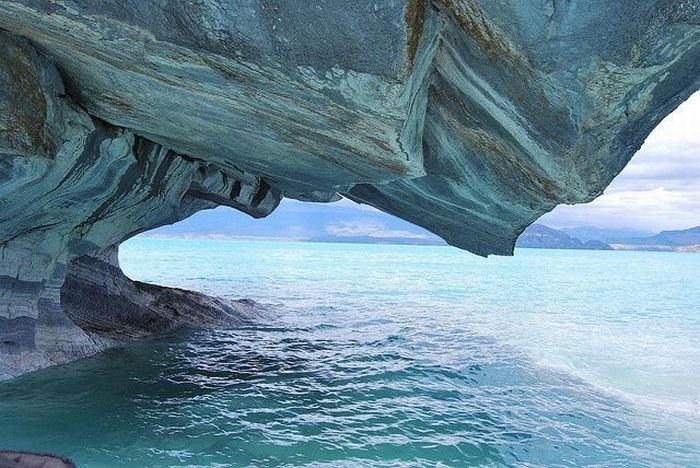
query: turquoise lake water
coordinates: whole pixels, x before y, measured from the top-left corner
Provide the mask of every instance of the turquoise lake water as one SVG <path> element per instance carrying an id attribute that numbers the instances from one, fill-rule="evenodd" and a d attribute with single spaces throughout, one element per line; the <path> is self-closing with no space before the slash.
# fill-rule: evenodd
<path id="1" fill-rule="evenodd" d="M 135 238 L 121 247 L 122 268 L 133 278 L 233 298 L 249 298 L 275 306 L 278 316 L 260 326 L 210 332 L 190 332 L 109 351 L 93 358 L 36 373 L 0 385 L 0 446 L 62 453 L 84 466 L 434 466 L 497 465 L 700 466 L 700 255 L 644 252 L 518 250 L 515 257 L 484 259 L 447 247 L 291 243 Z"/>

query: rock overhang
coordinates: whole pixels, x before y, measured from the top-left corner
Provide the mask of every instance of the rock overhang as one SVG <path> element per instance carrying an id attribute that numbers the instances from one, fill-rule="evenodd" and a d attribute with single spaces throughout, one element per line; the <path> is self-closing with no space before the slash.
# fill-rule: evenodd
<path id="1" fill-rule="evenodd" d="M 419 145 L 405 128 L 414 96 L 406 90 L 412 67 L 408 45 L 409 35 L 404 2 L 362 2 L 242 2 L 151 2 L 4 2 L 0 11 L 5 27 L 30 38 L 59 64 L 71 92 L 91 114 L 124 128 L 138 128 L 139 133 L 186 154 L 216 160 L 227 165 L 240 165 L 279 180 L 280 184 L 322 187 L 327 190 L 361 181 L 383 181 L 422 174 Z"/>
<path id="2" fill-rule="evenodd" d="M 0 25 L 31 40 L 59 66 L 70 93 L 91 115 L 137 133 L 178 152 L 211 162 L 224 169 L 259 175 L 288 197 L 329 201 L 342 194 L 422 225 L 458 246 L 479 254 L 509 253 L 521 229 L 558 203 L 575 203 L 594 199 L 624 166 L 652 127 L 698 86 L 698 2 L 583 2 L 480 2 L 476 0 L 317 2 L 221 0 L 196 2 L 56 2 L 36 1 L 0 1 Z"/>
<path id="3" fill-rule="evenodd" d="M 229 205 L 258 218 L 268 215 L 284 196 L 309 201 L 335 201 L 342 195 L 427 228 L 451 244 L 481 255 L 510 254 L 521 230 L 558 204 L 586 202 L 598 195 L 622 169 L 657 123 L 700 86 L 700 2 L 695 0 L 570 2 L 449 0 L 359 1 L 230 0 L 170 1 L 0 0 L 0 203 L 1 211 L 0 318 L 6 332 L 33 350 L 25 370 L 63 353 L 65 360 L 99 350 L 105 343 L 76 325 L 62 310 L 60 289 L 67 274 L 76 285 L 88 266 L 104 266 L 104 278 L 114 265 L 103 260 L 123 239 L 216 205 Z M 133 288 L 127 281 L 100 283 L 105 297 Z M 92 304 L 83 323 L 109 323 Z M 95 283 L 84 277 L 85 290 L 95 291 Z"/>

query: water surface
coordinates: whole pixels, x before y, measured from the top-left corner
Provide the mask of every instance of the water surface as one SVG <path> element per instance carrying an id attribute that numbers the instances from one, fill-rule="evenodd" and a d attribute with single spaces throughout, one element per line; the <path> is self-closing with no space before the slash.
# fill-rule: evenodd
<path id="1" fill-rule="evenodd" d="M 130 277 L 234 298 L 245 297 L 275 305 L 281 315 L 268 324 L 234 330 L 188 332 L 111 351 L 83 361 L 43 371 L 0 385 L 0 442 L 2 446 L 63 453 L 86 466 L 368 465 L 579 465 L 700 465 L 700 255 L 667 253 L 518 250 L 516 257 L 483 259 L 446 247 L 173 240 L 136 238 L 122 246 L 121 264 Z"/>

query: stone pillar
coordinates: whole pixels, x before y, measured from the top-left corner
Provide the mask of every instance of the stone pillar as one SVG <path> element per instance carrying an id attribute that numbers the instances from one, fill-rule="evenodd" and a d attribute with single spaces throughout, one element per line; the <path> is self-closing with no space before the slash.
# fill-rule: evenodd
<path id="1" fill-rule="evenodd" d="M 65 279 L 66 268 L 64 264 L 55 262 L 46 265 L 43 273 L 34 268 L 22 275 L 0 274 L 0 380 L 16 376 L 33 370 L 90 355 L 102 349 L 107 341 L 92 337 L 75 325 L 62 309 L 60 300 L 61 288 Z M 14 258 L 30 263 L 34 260 L 36 264 L 46 263 L 45 259 L 26 253 L 19 257 L 13 252 Z M 4 270 L 15 261 L 1 264 Z M 11 255 L 6 248 L 3 252 L 6 258 Z"/>

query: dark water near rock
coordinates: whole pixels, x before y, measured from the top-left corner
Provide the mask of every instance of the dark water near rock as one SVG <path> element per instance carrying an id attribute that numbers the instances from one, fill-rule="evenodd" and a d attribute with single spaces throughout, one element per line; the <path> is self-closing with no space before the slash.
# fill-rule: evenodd
<path id="1" fill-rule="evenodd" d="M 695 270 L 699 256 L 675 256 L 688 264 L 680 266 L 661 254 L 641 255 L 657 273 L 648 275 L 639 263 L 635 296 L 603 272 L 615 265 L 622 268 L 637 257 L 605 251 L 589 266 L 580 254 L 538 252 L 490 263 L 455 254 L 449 249 L 365 246 L 365 260 L 357 262 L 357 246 L 298 246 L 296 251 L 260 252 L 284 247 L 254 245 L 258 255 L 266 254 L 268 264 L 238 270 L 238 261 L 253 265 L 240 251 L 207 264 L 208 274 L 182 274 L 192 266 L 187 253 L 174 257 L 171 243 L 154 257 L 143 257 L 148 240 L 125 251 L 125 264 L 139 258 L 137 277 L 214 292 L 251 297 L 277 303 L 282 314 L 270 324 L 235 330 L 190 332 L 110 351 L 88 360 L 39 372 L 0 386 L 0 447 L 58 452 L 72 457 L 83 466 L 434 466 L 497 465 L 698 466 L 700 453 L 694 384 L 698 375 L 692 362 L 681 362 L 665 340 L 666 333 L 676 333 L 676 344 L 687 361 L 695 358 L 696 346 L 677 332 L 698 325 L 694 291 L 686 289 L 697 280 L 678 278 L 664 285 L 658 280 L 660 268 Z M 556 283 L 559 271 L 574 268 L 578 283 Z M 654 279 L 661 301 L 646 297 L 645 281 Z M 281 279 L 273 285 L 251 286 L 267 273 Z M 509 315 L 500 311 L 500 303 L 510 307 Z M 293 262 L 289 271 L 278 269 Z M 568 302 L 580 304 L 569 311 Z"/>

